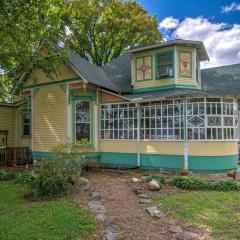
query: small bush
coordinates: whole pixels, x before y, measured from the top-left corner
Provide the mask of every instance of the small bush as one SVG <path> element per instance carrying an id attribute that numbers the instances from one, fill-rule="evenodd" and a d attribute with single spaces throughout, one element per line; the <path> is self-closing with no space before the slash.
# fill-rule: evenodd
<path id="1" fill-rule="evenodd" d="M 166 182 L 164 177 L 160 176 L 150 176 L 147 178 L 147 182 L 148 181 L 154 180 L 162 184 L 165 184 Z"/>
<path id="2" fill-rule="evenodd" d="M 206 187 L 206 183 L 204 179 L 199 177 L 184 176 L 180 176 L 178 177 L 174 177 L 171 182 L 173 185 L 184 189 L 194 190 L 198 190 L 205 189 Z"/>
<path id="3" fill-rule="evenodd" d="M 216 181 L 210 182 L 207 184 L 209 189 L 219 191 L 233 191 L 240 190 L 240 183 L 235 181 L 228 181 L 218 180 L 220 181 Z"/>
<path id="4" fill-rule="evenodd" d="M 24 173 L 19 173 L 16 180 L 17 183 L 29 185 L 30 184 L 35 180 L 35 177 L 33 173 L 31 172 L 22 172 Z"/>
<path id="5" fill-rule="evenodd" d="M 240 190 L 240 182 L 234 181 L 228 181 L 220 180 L 212 181 L 208 181 L 204 179 L 199 177 L 183 176 L 177 176 L 179 177 L 175 177 L 171 180 L 171 184 L 172 184 L 177 187 L 190 190 L 205 190 L 224 191 L 229 191 Z"/>
<path id="6" fill-rule="evenodd" d="M 6 181 L 11 180 L 15 178 L 15 174 L 13 173 L 7 172 L 3 170 L 0 170 L 0 180 L 2 180 Z"/>
<path id="7" fill-rule="evenodd" d="M 68 191 L 69 189 L 76 181 L 81 172 L 81 167 L 76 164 L 71 163 L 71 162 L 56 158 L 52 160 L 44 160 L 39 163 L 34 169 L 33 177 L 34 179 L 27 184 L 35 191 L 37 196 L 55 195 L 63 193 Z"/>

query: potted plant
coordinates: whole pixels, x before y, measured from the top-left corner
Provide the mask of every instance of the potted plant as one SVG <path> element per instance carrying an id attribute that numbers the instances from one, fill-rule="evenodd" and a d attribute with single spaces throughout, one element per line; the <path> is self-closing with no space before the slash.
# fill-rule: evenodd
<path id="1" fill-rule="evenodd" d="M 189 174 L 189 170 L 186 168 L 182 168 L 179 173 L 180 173 L 181 176 L 188 176 Z"/>
<path id="2" fill-rule="evenodd" d="M 233 177 L 235 180 L 236 176 L 236 170 L 231 170 L 227 171 L 227 176 L 229 177 Z"/>

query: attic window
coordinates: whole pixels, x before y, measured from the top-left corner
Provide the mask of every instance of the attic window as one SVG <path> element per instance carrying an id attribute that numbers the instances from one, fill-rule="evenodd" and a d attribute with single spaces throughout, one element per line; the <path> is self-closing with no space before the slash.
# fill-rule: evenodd
<path id="1" fill-rule="evenodd" d="M 151 80 L 152 78 L 152 56 L 143 56 L 145 57 L 140 57 L 136 58 L 136 80 L 138 81 Z"/>
<path id="2" fill-rule="evenodd" d="M 156 56 L 156 77 L 157 79 L 173 77 L 174 75 L 174 67 L 173 52 L 171 51 L 172 52 L 167 52 L 161 53 L 157 55 Z"/>

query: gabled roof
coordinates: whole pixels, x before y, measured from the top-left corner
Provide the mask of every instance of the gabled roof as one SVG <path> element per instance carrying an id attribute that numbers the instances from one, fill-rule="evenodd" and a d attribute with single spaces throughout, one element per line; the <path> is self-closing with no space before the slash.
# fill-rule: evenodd
<path id="1" fill-rule="evenodd" d="M 123 53 L 123 54 L 109 63 L 102 67 L 102 68 L 106 74 L 118 87 L 119 91 L 123 93 L 126 92 L 130 92 L 132 91 L 131 82 L 131 59 L 129 54 L 127 53 Z"/>
<path id="2" fill-rule="evenodd" d="M 219 94 L 223 95 L 240 96 L 240 64 L 233 64 L 235 65 L 230 65 L 212 68 L 206 69 L 201 70 L 202 82 L 202 90 L 211 93 Z"/>
<path id="3" fill-rule="evenodd" d="M 69 58 L 68 62 L 80 76 L 81 77 L 86 81 L 111 90 L 118 92 L 119 90 L 115 82 L 112 81 L 106 74 L 103 70 L 103 69 L 89 62 L 72 51 L 70 51 L 69 54 Z"/>
<path id="4" fill-rule="evenodd" d="M 197 51 L 199 58 L 200 61 L 208 61 L 209 59 L 206 49 L 202 41 L 196 41 L 188 40 L 177 39 L 173 40 L 164 42 L 160 42 L 155 44 L 143 47 L 139 47 L 130 49 L 129 52 L 130 53 L 136 53 L 149 50 L 156 49 L 164 47 L 176 45 L 190 47 L 195 47 Z"/>

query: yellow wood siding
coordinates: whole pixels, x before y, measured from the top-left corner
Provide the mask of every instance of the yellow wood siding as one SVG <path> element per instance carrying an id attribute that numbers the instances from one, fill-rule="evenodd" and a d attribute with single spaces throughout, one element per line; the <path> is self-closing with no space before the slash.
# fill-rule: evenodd
<path id="1" fill-rule="evenodd" d="M 66 105 L 67 103 L 66 98 L 66 94 L 63 88 L 57 84 L 53 86 L 48 86 L 40 88 L 36 95 L 34 96 L 33 101 L 33 120 L 33 151 L 51 151 L 53 147 L 59 144 L 66 143 Z"/>
<path id="2" fill-rule="evenodd" d="M 100 152 L 113 152 L 130 153 L 136 153 L 137 151 L 137 141 L 129 140 L 115 140 L 117 141 L 111 140 L 112 141 L 104 140 L 100 140 L 99 142 L 99 146 Z"/>
<path id="3" fill-rule="evenodd" d="M 56 76 L 53 72 L 52 77 L 47 76 L 45 72 L 42 69 L 36 68 L 33 69 L 30 75 L 26 80 L 24 84 L 25 87 L 34 84 L 38 84 L 56 81 L 67 79 L 69 79 L 79 77 L 68 65 L 59 65 L 61 66 L 57 66 L 57 74 Z"/>
<path id="4" fill-rule="evenodd" d="M 4 107 L 0 106 L 0 130 L 8 130 L 8 146 L 10 147 L 14 147 L 15 145 L 15 108 L 11 107 Z"/>
<path id="5" fill-rule="evenodd" d="M 188 142 L 189 150 L 189 156 L 223 156 L 234 155 L 238 154 L 237 146 L 237 142 L 231 141 L 207 141 L 205 142 L 198 141 L 194 142 Z M 140 153 L 145 154 L 156 154 L 177 155 L 184 155 L 184 142 L 182 141 L 140 141 Z M 114 152 L 137 153 L 137 141 L 127 140 L 121 140 L 117 141 L 111 140 L 112 141 L 105 140 L 100 141 L 100 151 L 105 152 Z"/>

